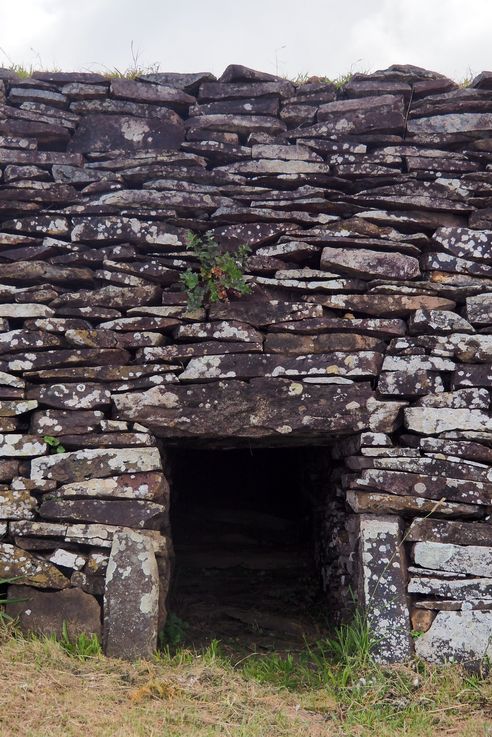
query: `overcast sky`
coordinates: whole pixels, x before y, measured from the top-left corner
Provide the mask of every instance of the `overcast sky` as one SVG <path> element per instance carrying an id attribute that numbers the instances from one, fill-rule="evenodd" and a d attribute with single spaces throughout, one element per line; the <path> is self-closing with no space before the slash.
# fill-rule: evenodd
<path id="1" fill-rule="evenodd" d="M 158 65 L 161 71 L 211 71 L 218 76 L 229 63 L 239 63 L 266 71 L 292 77 L 302 74 L 336 77 L 349 71 L 377 70 L 393 63 L 411 63 L 438 71 L 458 80 L 492 67 L 492 0 L 0 0 L 0 65 L 21 64 L 28 66 L 74 70 L 126 69 L 132 66 L 132 46 L 139 66 Z"/>

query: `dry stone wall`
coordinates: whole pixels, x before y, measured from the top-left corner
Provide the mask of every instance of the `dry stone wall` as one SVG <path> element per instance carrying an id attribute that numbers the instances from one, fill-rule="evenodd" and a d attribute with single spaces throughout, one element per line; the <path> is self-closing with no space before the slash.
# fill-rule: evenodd
<path id="1" fill-rule="evenodd" d="M 492 614 L 492 413 L 492 72 L 483 72 L 465 90 L 439 74 L 406 65 L 352 78 L 341 90 L 318 78 L 300 85 L 232 64 L 222 75 L 158 73 L 135 79 L 111 79 L 92 73 L 36 73 L 27 80 L 0 69 L 0 577 L 18 577 L 10 595 L 16 599 L 21 585 L 30 605 L 11 602 L 10 611 L 45 632 L 69 619 L 75 629 L 101 633 L 101 604 L 106 651 L 131 657 L 151 652 L 163 618 L 173 550 L 168 529 L 169 488 L 163 467 L 165 444 L 331 444 L 336 478 L 327 505 L 328 562 L 340 590 L 355 584 L 378 637 L 381 660 L 401 660 L 415 651 L 429 660 L 475 660 L 491 654 Z M 195 311 L 188 309 L 179 274 L 196 264 L 186 245 L 188 232 L 211 233 L 224 250 L 248 244 L 247 278 L 252 294 Z"/>

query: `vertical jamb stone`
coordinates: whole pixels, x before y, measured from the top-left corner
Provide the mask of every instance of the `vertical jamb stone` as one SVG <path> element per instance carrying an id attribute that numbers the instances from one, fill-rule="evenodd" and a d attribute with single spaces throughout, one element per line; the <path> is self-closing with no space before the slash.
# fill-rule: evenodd
<path id="1" fill-rule="evenodd" d="M 402 526 L 400 518 L 392 516 L 360 515 L 359 540 L 360 585 L 360 602 L 364 607 L 372 633 L 376 640 L 375 657 L 379 663 L 403 662 L 413 654 L 413 648 L 410 633 L 410 618 L 407 600 L 405 559 L 402 542 Z"/>
<path id="2" fill-rule="evenodd" d="M 159 619 L 159 570 L 152 540 L 143 534 L 128 528 L 114 534 L 106 576 L 104 600 L 104 648 L 106 655 L 131 660 L 151 657 L 157 646 Z"/>

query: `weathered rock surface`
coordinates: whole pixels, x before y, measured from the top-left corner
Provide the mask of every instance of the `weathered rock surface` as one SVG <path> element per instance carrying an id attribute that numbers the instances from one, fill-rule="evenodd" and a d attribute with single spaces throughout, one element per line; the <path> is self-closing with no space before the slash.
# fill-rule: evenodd
<path id="1" fill-rule="evenodd" d="M 164 503 L 168 502 L 169 492 L 169 485 L 164 475 L 158 472 L 149 472 L 145 473 L 124 474 L 107 478 L 92 478 L 85 481 L 79 481 L 61 485 L 54 494 L 50 494 L 49 498 L 93 497 L 115 499 L 133 499 L 146 500 Z"/>
<path id="2" fill-rule="evenodd" d="M 492 546 L 492 526 L 488 524 L 483 523 L 451 521 L 445 521 L 434 519 L 416 518 L 412 522 L 406 534 L 407 541 L 425 541 L 429 543 L 444 543 L 452 545 L 488 546 Z"/>
<path id="3" fill-rule="evenodd" d="M 437 612 L 491 614 L 492 435 L 490 393 L 492 386 L 492 73 L 482 72 L 466 90 L 439 74 L 406 64 L 354 77 L 341 89 L 316 78 L 301 84 L 234 64 L 218 80 L 211 74 L 152 73 L 135 79 L 108 79 L 102 75 L 40 72 L 23 81 L 10 70 L 0 70 L 0 530 L 7 565 L 27 574 L 21 585 L 41 588 L 48 618 L 54 589 L 102 598 L 109 550 L 115 541 L 114 559 L 123 556 L 107 585 L 106 632 L 116 655 L 149 655 L 155 644 L 155 600 L 163 617 L 173 546 L 159 531 L 168 529 L 173 455 L 167 465 L 156 433 L 168 445 L 208 447 L 312 446 L 302 462 L 305 494 L 320 501 L 322 535 L 317 542 L 326 592 L 340 616 L 350 608 L 348 589 L 371 590 L 373 572 L 386 588 L 375 606 L 362 592 L 387 659 L 403 656 L 411 626 L 426 632 L 432 657 L 467 652 L 453 620 L 443 635 Z M 242 244 L 252 249 L 241 266 L 250 294 L 227 290 L 229 301 L 197 300 L 193 307 L 184 285 L 200 267 L 189 234 L 215 238 L 221 254 L 232 255 Z M 203 266 L 202 277 L 224 279 L 223 263 Z M 410 560 L 410 591 L 400 541 L 400 519 Z M 470 632 L 485 641 L 485 621 L 470 619 Z M 159 558 L 161 578 L 158 588 L 153 555 Z M 380 538 L 376 528 L 383 516 L 386 533 Z M 120 543 L 133 551 L 126 564 Z M 142 592 L 151 597 L 140 610 Z"/>
<path id="4" fill-rule="evenodd" d="M 426 514 L 438 514 L 443 517 L 471 519 L 483 518 L 484 514 L 477 505 L 450 502 L 441 500 L 437 502 L 429 499 L 410 496 L 399 496 L 389 493 L 371 492 L 361 492 L 349 489 L 346 496 L 347 502 L 352 510 L 358 514 L 368 513 L 373 514 L 411 516 Z"/>
<path id="5" fill-rule="evenodd" d="M 369 621 L 380 632 L 376 649 L 376 658 L 381 663 L 400 662 L 408 658 L 412 651 L 411 640 L 409 634 L 409 612 L 407 606 L 404 580 L 401 573 L 405 565 L 399 520 L 391 517 L 373 517 L 363 514 L 360 519 L 360 538 L 362 573 L 364 581 L 363 598 Z"/>
<path id="6" fill-rule="evenodd" d="M 272 377 L 293 376 L 297 377 L 308 376 L 321 376 L 332 375 L 364 377 L 377 375 L 382 359 L 381 354 L 369 351 L 361 351 L 353 354 L 339 353 L 299 356 L 294 358 L 272 354 L 257 355 L 257 354 L 210 356 L 192 359 L 184 372 L 180 374 L 180 381 L 199 381 L 215 379 L 242 379 L 265 376 Z"/>
<path id="7" fill-rule="evenodd" d="M 379 278 L 401 279 L 403 280 L 416 278 L 420 275 L 419 263 L 417 259 L 400 253 L 384 253 L 362 248 L 356 249 L 344 249 L 325 247 L 322 252 L 321 259 L 321 268 L 335 271 L 339 273 L 354 275 L 364 279 Z"/>
<path id="8" fill-rule="evenodd" d="M 154 118 L 135 117 L 122 115 L 100 114 L 91 114 L 84 116 L 70 144 L 70 150 L 76 152 L 88 152 L 114 150 L 122 150 L 132 152 L 151 149 L 177 149 L 184 139 L 184 127 L 179 117 L 174 113 L 169 111 L 168 115 Z"/>
<path id="9" fill-rule="evenodd" d="M 488 599 L 492 598 L 492 578 L 479 578 L 455 579 L 423 577 L 414 577 L 409 580 L 408 589 L 409 593 L 429 595 L 446 598 L 455 598 L 459 599 L 464 598 Z"/>
<path id="10" fill-rule="evenodd" d="M 63 589 L 69 586 L 69 581 L 56 566 L 44 560 L 37 558 L 26 551 L 7 543 L 0 543 L 0 578 L 9 579 L 15 578 L 18 585 L 24 585 L 47 589 Z"/>
<path id="11" fill-rule="evenodd" d="M 159 606 L 159 573 L 156 559 L 151 543 L 137 532 L 129 529 L 114 534 L 106 576 L 104 600 L 105 617 L 104 622 L 104 645 L 107 656 L 127 659 L 146 658 L 151 657 L 157 645 Z"/>
<path id="12" fill-rule="evenodd" d="M 66 520 L 70 522 L 83 522 L 101 524 L 111 524 L 123 527 L 154 529 L 159 530 L 166 518 L 166 510 L 162 505 L 147 501 L 132 499 L 113 500 L 101 499 L 46 499 L 40 505 L 39 512 L 40 518 L 55 520 Z"/>
<path id="13" fill-rule="evenodd" d="M 491 652 L 490 642 L 492 634 L 492 613 L 476 611 L 458 612 L 440 611 L 436 617 L 430 630 L 416 640 L 415 644 L 416 654 L 427 661 L 435 663 L 456 662 L 472 665 L 477 665 L 490 656 Z"/>
<path id="14" fill-rule="evenodd" d="M 369 413 L 366 405 L 373 392 L 366 383 L 341 387 L 326 385 L 309 385 L 282 379 L 254 379 L 248 383 L 234 381 L 220 382 L 167 389 L 157 387 L 142 393 L 123 394 L 115 396 L 114 401 L 119 418 L 140 422 L 150 427 L 160 437 L 184 437 L 205 436 L 212 437 L 259 438 L 273 436 L 281 437 L 296 433 L 299 437 L 315 437 L 323 432 L 352 431 L 355 426 L 359 429 L 368 429 Z M 350 419 L 346 412 L 348 407 Z"/>
<path id="15" fill-rule="evenodd" d="M 159 453 L 156 448 L 84 450 L 34 459 L 31 464 L 31 478 L 36 480 L 46 478 L 64 482 L 80 481 L 96 477 L 104 478 L 119 473 L 131 473 L 161 470 L 162 466 Z"/>
<path id="16" fill-rule="evenodd" d="M 91 596 L 77 588 L 72 588 L 61 591 L 43 591 L 27 586 L 11 585 L 8 590 L 7 615 L 16 620 L 17 625 L 23 633 L 47 637 L 54 636 L 60 639 L 65 632 L 71 640 L 75 640 L 81 635 L 101 637 L 101 609 L 95 597 Z"/>
<path id="17" fill-rule="evenodd" d="M 408 429 L 421 434 L 431 435 L 457 429 L 462 430 L 492 430 L 492 418 L 482 411 L 476 410 L 444 408 L 418 407 L 405 408 L 405 424 Z"/>
<path id="18" fill-rule="evenodd" d="M 463 546 L 446 543 L 424 542 L 417 542 L 413 550 L 413 557 L 415 564 L 424 568 L 478 576 L 491 577 L 492 573 L 492 550 L 485 546 Z"/>
<path id="19" fill-rule="evenodd" d="M 28 490 L 5 487 L 0 486 L 0 519 L 30 519 L 34 518 L 34 511 L 37 505 L 35 497 L 31 496 Z"/>

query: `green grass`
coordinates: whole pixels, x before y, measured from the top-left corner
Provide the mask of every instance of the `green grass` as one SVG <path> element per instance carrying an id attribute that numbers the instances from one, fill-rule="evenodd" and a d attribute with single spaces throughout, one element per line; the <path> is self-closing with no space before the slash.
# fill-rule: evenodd
<path id="1" fill-rule="evenodd" d="M 169 667 L 189 666 L 198 660 L 205 664 L 221 669 L 224 673 L 239 674 L 245 679 L 265 687 L 292 694 L 304 708 L 315 713 L 329 713 L 328 723 L 341 729 L 336 735 L 376 735 L 380 737 L 437 735 L 436 729 L 440 726 L 461 724 L 462 716 L 489 707 L 492 685 L 490 679 L 468 674 L 457 666 L 430 666 L 416 659 L 400 666 L 381 666 L 374 660 L 373 651 L 376 644 L 363 614 L 357 612 L 352 623 L 338 627 L 331 638 L 326 638 L 297 652 L 275 653 L 252 653 L 236 662 L 221 652 L 220 643 L 215 640 L 201 653 L 180 647 L 173 650 L 169 647 L 156 657 Z M 465 724 L 462 730 L 462 735 L 492 734 L 492 721 L 483 718 L 481 724 L 491 732 L 475 732 L 471 723 L 469 733 Z"/>
<path id="2" fill-rule="evenodd" d="M 61 637 L 58 641 L 65 653 L 80 660 L 84 660 L 101 655 L 102 651 L 101 645 L 98 637 L 94 634 L 90 636 L 83 633 L 79 634 L 76 638 L 70 638 L 66 622 L 64 622 L 62 628 L 62 633 Z M 51 638 L 56 641 L 56 638 Z"/>

